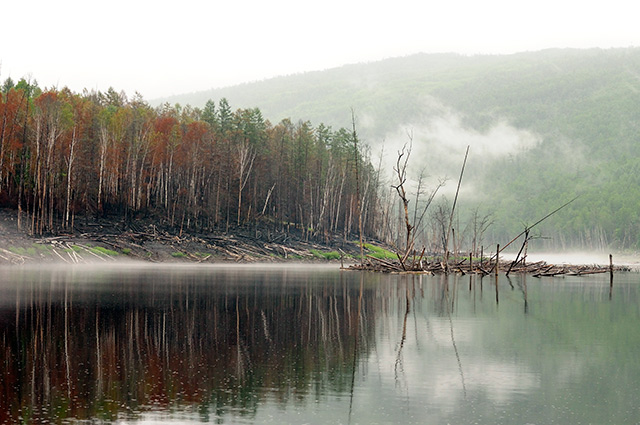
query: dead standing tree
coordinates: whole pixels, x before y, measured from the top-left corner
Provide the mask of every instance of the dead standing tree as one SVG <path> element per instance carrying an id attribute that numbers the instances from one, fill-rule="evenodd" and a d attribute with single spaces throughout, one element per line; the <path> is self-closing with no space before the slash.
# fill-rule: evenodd
<path id="1" fill-rule="evenodd" d="M 360 256 L 360 260 L 362 265 L 364 261 L 363 234 L 363 223 L 362 218 L 363 214 L 362 207 L 362 202 L 360 198 L 360 194 L 359 161 L 358 162 L 359 155 L 358 138 L 356 128 L 355 115 L 353 108 L 351 111 L 352 115 L 352 126 L 353 128 L 352 135 L 354 146 L 355 175 L 357 206 L 358 218 L 359 234 Z"/>
<path id="2" fill-rule="evenodd" d="M 247 183 L 256 157 L 256 153 L 247 140 L 244 140 L 238 147 L 238 173 L 239 177 L 238 186 L 238 201 L 237 222 L 237 226 L 240 226 L 241 218 L 242 197 L 242 193 Z"/>
<path id="3" fill-rule="evenodd" d="M 422 192 L 422 184 L 424 176 L 424 172 L 421 173 L 418 183 L 415 200 L 416 204 L 414 208 L 414 221 L 412 225 L 409 210 L 409 199 L 405 186 L 407 182 L 407 168 L 412 146 L 412 137 L 409 133 L 410 142 L 409 147 L 405 144 L 398 154 L 396 165 L 393 169 L 398 179 L 398 185 L 391 185 L 397 192 L 401 202 L 403 220 L 405 231 L 405 236 L 404 247 L 397 247 L 397 255 L 403 270 L 406 270 L 406 262 L 409 256 L 414 249 L 416 230 L 421 224 L 428 208 L 435 197 L 438 191 L 444 184 L 444 180 L 440 180 L 437 186 L 431 193 L 419 215 L 418 214 L 418 206 Z M 419 261 L 421 261 L 424 254 L 425 249 L 423 249 Z M 416 268 L 414 263 L 410 268 Z"/>
<path id="4" fill-rule="evenodd" d="M 415 239 L 422 233 L 424 233 L 424 219 L 427 211 L 434 199 L 437 193 L 446 183 L 446 179 L 440 179 L 436 187 L 429 195 L 419 215 L 418 214 L 419 210 L 420 198 L 425 193 L 423 189 L 423 181 L 425 177 L 423 168 L 418 179 L 415 200 L 413 224 L 414 228 L 412 235 L 412 242 L 415 246 Z M 425 250 L 426 248 L 426 240 L 425 242 Z"/>
<path id="5" fill-rule="evenodd" d="M 486 231 L 494 222 L 493 213 L 488 213 L 481 216 L 479 206 L 473 211 L 468 228 L 470 229 L 472 238 L 471 243 L 471 251 L 473 256 L 479 256 L 479 251 L 478 247 L 482 245 L 484 234 Z"/>
<path id="6" fill-rule="evenodd" d="M 411 151 L 411 143 L 407 149 L 406 143 L 398 154 L 396 165 L 393 169 L 398 179 L 398 185 L 391 185 L 397 192 L 403 207 L 404 215 L 404 223 L 406 231 L 406 238 L 403 252 L 401 247 L 398 247 L 398 257 L 401 263 L 401 266 L 405 269 L 404 262 L 412 249 L 411 238 L 413 227 L 410 222 L 409 215 L 409 200 L 405 188 L 405 184 L 407 180 L 407 166 Z"/>

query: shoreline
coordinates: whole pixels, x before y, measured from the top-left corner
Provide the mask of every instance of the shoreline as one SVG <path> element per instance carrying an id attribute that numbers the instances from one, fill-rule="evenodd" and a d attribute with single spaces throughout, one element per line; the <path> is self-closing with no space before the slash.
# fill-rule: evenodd
<path id="1" fill-rule="evenodd" d="M 299 232 L 271 233 L 267 230 L 257 230 L 235 229 L 236 233 L 200 233 L 175 229 L 161 228 L 149 220 L 136 222 L 128 226 L 122 223 L 106 219 L 96 220 L 76 227 L 73 232 L 42 236 L 32 236 L 17 228 L 17 212 L 3 207 L 0 211 L 0 265 L 41 264 L 119 263 L 132 264 L 205 264 L 209 265 L 250 264 L 274 265 L 291 264 L 341 265 L 347 270 L 363 270 L 384 271 L 371 267 L 360 267 L 357 257 L 360 253 L 358 243 L 346 241 L 334 235 L 327 244 L 304 240 Z M 576 269 L 580 267 L 609 268 L 609 254 L 604 252 L 558 252 L 540 253 L 530 252 L 527 257 L 527 263 L 540 263 L 565 269 Z M 640 261 L 638 257 L 616 253 L 613 258 L 615 271 L 640 271 Z M 503 253 L 500 261 L 512 261 L 516 254 Z M 460 267 L 452 267 L 451 271 L 465 273 Z M 392 272 L 402 272 L 402 270 L 388 270 Z"/>
<path id="2" fill-rule="evenodd" d="M 351 257 L 360 251 L 356 244 L 334 236 L 326 244 L 305 240 L 299 232 L 294 231 L 287 233 L 240 229 L 230 233 L 182 231 L 156 225 L 151 220 L 136 221 L 129 225 L 106 219 L 98 220 L 74 227 L 73 231 L 37 236 L 32 236 L 17 228 L 17 211 L 0 208 L 0 264 L 52 263 L 57 262 L 70 264 L 128 260 L 146 263 L 187 263 L 217 264 L 236 263 L 244 264 L 257 263 L 340 263 L 341 259 L 345 263 L 353 261 Z"/>

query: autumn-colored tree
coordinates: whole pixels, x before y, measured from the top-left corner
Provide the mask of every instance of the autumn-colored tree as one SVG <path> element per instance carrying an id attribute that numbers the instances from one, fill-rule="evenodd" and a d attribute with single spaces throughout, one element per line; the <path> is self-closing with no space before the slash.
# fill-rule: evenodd
<path id="1" fill-rule="evenodd" d="M 29 230 L 35 234 L 73 228 L 77 214 L 119 215 L 126 221 L 142 212 L 156 217 L 164 224 L 177 227 L 227 231 L 233 226 L 258 229 L 258 224 L 269 224 L 271 231 L 298 229 L 308 238 L 328 237 L 331 232 L 342 232 L 345 238 L 353 234 L 359 213 L 366 217 L 368 208 L 377 208 L 375 193 L 367 189 L 375 174 L 359 144 L 354 146 L 352 134 L 343 128 L 337 131 L 322 125 L 316 128 L 306 121 L 294 123 L 287 119 L 274 126 L 264 119 L 258 108 L 232 110 L 227 100 L 208 101 L 203 110 L 186 106 L 164 104 L 154 110 L 137 93 L 131 100 L 118 91 L 72 93 L 69 89 L 40 91 L 35 84 L 7 81 L 0 89 L 0 202 L 28 212 L 30 220 Z M 354 163 L 359 163 L 360 197 L 354 179 Z M 366 231 L 376 232 L 373 226 Z"/>

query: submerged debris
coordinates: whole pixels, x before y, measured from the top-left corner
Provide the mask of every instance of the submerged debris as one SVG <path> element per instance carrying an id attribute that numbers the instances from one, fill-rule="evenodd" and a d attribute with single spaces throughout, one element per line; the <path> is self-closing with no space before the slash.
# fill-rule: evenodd
<path id="1" fill-rule="evenodd" d="M 464 275 L 473 274 L 487 275 L 495 272 L 495 261 L 486 258 L 470 262 L 468 257 L 456 262 L 449 262 L 448 268 L 443 261 L 428 261 L 422 260 L 411 264 L 407 264 L 399 261 L 385 260 L 367 256 L 368 261 L 361 264 L 350 265 L 349 270 L 362 270 L 389 273 L 413 273 L 436 274 L 450 272 Z M 562 275 L 579 276 L 602 273 L 632 271 L 629 266 L 589 265 L 549 264 L 543 261 L 526 264 L 522 260 L 514 264 L 512 261 L 499 261 L 498 270 L 508 273 L 523 273 L 538 277 L 549 277 Z"/>

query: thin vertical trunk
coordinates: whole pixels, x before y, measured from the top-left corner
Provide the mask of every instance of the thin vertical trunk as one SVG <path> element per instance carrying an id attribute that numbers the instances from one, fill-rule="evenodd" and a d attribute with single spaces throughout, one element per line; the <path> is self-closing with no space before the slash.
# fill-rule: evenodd
<path id="1" fill-rule="evenodd" d="M 7 97 L 7 101 L 5 104 L 2 122 L 2 126 L 0 132 L 0 191 L 2 191 L 3 185 L 4 158 L 5 140 L 6 130 L 7 124 L 8 106 L 8 95 Z"/>
<path id="2" fill-rule="evenodd" d="M 104 175 L 106 160 L 106 155 L 109 136 L 107 129 L 103 126 L 100 130 L 100 134 L 99 167 L 98 185 L 97 206 L 98 212 L 102 211 L 103 207 L 102 199 L 103 197 Z"/>
<path id="3" fill-rule="evenodd" d="M 455 210 L 456 205 L 465 167 L 469 151 L 470 146 L 467 146 L 466 152 L 461 170 L 459 179 L 450 216 L 449 221 L 447 232 L 445 239 L 445 260 L 444 262 L 446 271 L 448 271 L 448 265 L 449 251 L 448 253 L 449 236 L 451 232 Z"/>
<path id="4" fill-rule="evenodd" d="M 362 265 L 364 261 L 363 242 L 363 231 L 362 214 L 360 194 L 359 173 L 359 160 L 358 143 L 358 139 L 356 130 L 355 119 L 354 111 L 352 110 L 353 141 L 354 143 L 355 171 L 357 207 L 358 216 L 359 234 L 360 253 L 361 255 L 360 259 Z"/>
<path id="5" fill-rule="evenodd" d="M 240 226 L 241 219 L 242 193 L 248 181 L 256 155 L 246 139 L 238 148 L 239 162 L 238 200 L 237 225 Z"/>
<path id="6" fill-rule="evenodd" d="M 67 172 L 67 191 L 66 195 L 65 218 L 65 227 L 68 228 L 70 220 L 70 208 L 71 196 L 72 176 L 74 157 L 75 152 L 76 136 L 76 127 L 74 127 L 73 130 L 68 163 Z"/>

